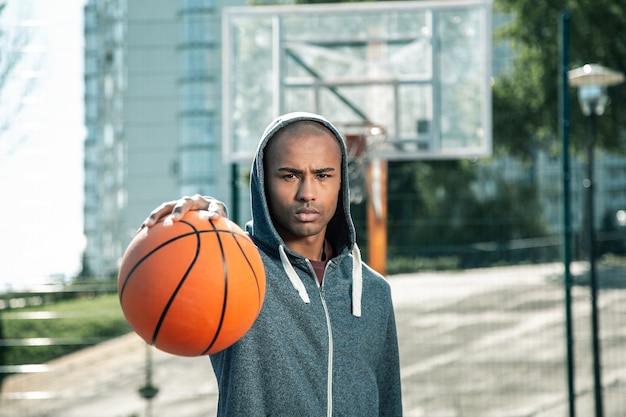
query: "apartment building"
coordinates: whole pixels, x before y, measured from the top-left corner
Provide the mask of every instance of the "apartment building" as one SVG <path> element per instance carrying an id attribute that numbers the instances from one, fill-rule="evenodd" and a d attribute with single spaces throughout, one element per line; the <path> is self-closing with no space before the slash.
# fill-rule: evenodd
<path id="1" fill-rule="evenodd" d="M 85 121 L 87 133 L 85 140 L 84 229 L 87 240 L 84 258 L 87 270 L 95 276 L 112 276 L 116 274 L 119 259 L 146 215 L 161 202 L 194 193 L 229 198 L 229 168 L 221 162 L 221 11 L 223 7 L 244 5 L 245 0 L 89 0 L 84 8 L 85 62 Z"/>

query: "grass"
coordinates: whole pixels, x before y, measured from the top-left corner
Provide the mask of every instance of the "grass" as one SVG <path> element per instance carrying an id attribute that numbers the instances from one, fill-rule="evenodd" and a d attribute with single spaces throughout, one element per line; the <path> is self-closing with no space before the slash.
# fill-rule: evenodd
<path id="1" fill-rule="evenodd" d="M 399 256 L 388 259 L 387 268 L 387 274 L 391 275 L 398 274 L 418 272 L 429 271 L 452 270 L 459 270 L 460 258 L 453 256 L 432 258 Z"/>
<path id="2" fill-rule="evenodd" d="M 132 331 L 120 308 L 117 294 L 103 294 L 95 296 L 60 301 L 45 305 L 0 311 L 0 340 L 5 341 L 0 346 L 0 365 L 40 364 L 116 336 Z"/>

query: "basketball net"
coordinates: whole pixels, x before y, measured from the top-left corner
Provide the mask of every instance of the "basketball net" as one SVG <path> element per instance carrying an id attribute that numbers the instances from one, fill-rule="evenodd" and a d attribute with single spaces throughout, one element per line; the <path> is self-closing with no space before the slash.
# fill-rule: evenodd
<path id="1" fill-rule="evenodd" d="M 375 158 L 374 155 L 376 148 L 384 142 L 385 138 L 384 129 L 381 127 L 369 124 L 342 125 L 344 132 L 348 155 L 348 173 L 350 184 L 350 201 L 355 204 L 359 204 L 363 202 L 368 195 L 372 196 L 374 190 L 367 188 L 377 188 L 373 183 L 372 187 L 368 187 L 368 172 L 370 168 L 370 161 Z M 375 206 L 377 202 L 372 202 Z"/>

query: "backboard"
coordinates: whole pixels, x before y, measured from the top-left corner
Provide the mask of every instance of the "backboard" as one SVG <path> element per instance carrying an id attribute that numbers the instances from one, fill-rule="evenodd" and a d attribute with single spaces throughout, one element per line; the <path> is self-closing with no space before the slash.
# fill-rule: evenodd
<path id="1" fill-rule="evenodd" d="M 224 9 L 222 42 L 223 56 L 223 157 L 230 162 L 251 161 L 264 127 L 276 116 L 293 111 L 307 111 L 324 115 L 345 134 L 376 138 L 366 146 L 368 156 L 390 160 L 447 159 L 487 156 L 491 154 L 491 0 L 442 0 L 436 1 L 349 3 L 306 5 L 240 7 Z"/>

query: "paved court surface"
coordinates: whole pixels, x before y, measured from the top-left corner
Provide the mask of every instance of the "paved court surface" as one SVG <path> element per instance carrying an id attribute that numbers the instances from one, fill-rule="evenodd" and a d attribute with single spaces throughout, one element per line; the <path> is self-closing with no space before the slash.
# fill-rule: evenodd
<path id="1" fill-rule="evenodd" d="M 495 268 L 457 272 L 411 274 L 391 277 L 400 341 L 405 417 L 566 417 L 568 412 L 565 330 L 564 292 L 560 283 L 561 264 Z M 5 381 L 0 398 L 0 417 L 203 417 L 215 415 L 216 386 L 208 358 L 179 358 L 152 349 L 153 382 L 159 389 L 158 395 L 149 403 L 137 394 L 146 379 L 147 347 L 137 336 L 130 334 L 49 363 L 51 372 L 14 376 Z M 626 271 L 614 270 L 599 275 L 603 286 L 599 296 L 605 417 L 622 417 L 626 415 Z M 578 284 L 572 290 L 575 333 L 575 356 L 576 412 L 579 417 L 594 416 L 588 286 Z M 578 281 L 584 284 L 584 273 Z M 577 264 L 572 271 L 578 275 Z"/>

